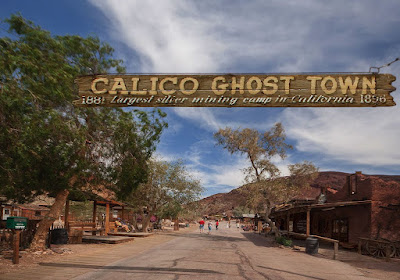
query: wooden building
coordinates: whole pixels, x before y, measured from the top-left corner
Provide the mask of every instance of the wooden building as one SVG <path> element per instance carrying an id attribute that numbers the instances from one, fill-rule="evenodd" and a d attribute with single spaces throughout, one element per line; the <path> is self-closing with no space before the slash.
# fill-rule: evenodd
<path id="1" fill-rule="evenodd" d="M 0 200 L 0 221 L 6 221 L 8 217 L 15 216 L 19 216 L 28 218 L 30 220 L 41 220 L 46 214 L 50 209 L 44 205 L 39 205 L 40 200 L 35 203 L 25 204 L 18 204 L 11 201 L 7 201 L 3 196 Z"/>
<path id="2" fill-rule="evenodd" d="M 357 244 L 359 237 L 378 239 L 382 238 L 394 241 L 400 241 L 400 183 L 395 181 L 386 180 L 373 176 L 364 175 L 360 172 L 348 176 L 346 183 L 340 190 L 330 190 L 326 188 L 321 189 L 318 196 L 312 200 L 306 199 L 297 199 L 288 204 L 277 206 L 271 216 L 272 216 L 280 229 L 300 233 L 322 236 L 338 240 L 343 243 L 351 244 Z"/>

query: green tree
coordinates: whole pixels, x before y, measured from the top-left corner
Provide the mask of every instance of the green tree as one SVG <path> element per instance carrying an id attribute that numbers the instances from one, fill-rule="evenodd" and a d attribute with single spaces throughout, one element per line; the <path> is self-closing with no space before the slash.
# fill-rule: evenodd
<path id="1" fill-rule="evenodd" d="M 253 211 L 247 207 L 245 206 L 238 206 L 233 209 L 233 216 L 236 217 L 242 217 L 244 213 L 245 214 L 254 214 L 254 211 Z"/>
<path id="2" fill-rule="evenodd" d="M 21 202 L 29 200 L 40 194 L 47 194 L 57 198 L 48 215 L 40 224 L 31 247 L 33 249 L 43 249 L 47 230 L 53 221 L 59 216 L 68 194 L 94 188 L 100 184 L 113 190 L 120 197 L 128 194 L 147 178 L 147 162 L 155 148 L 161 133 L 166 124 L 162 119 L 165 115 L 159 110 L 148 113 L 140 111 L 127 112 L 120 109 L 104 108 L 77 108 L 72 105 L 72 101 L 77 98 L 73 82 L 76 75 L 104 73 L 108 71 L 124 72 L 122 61 L 113 58 L 113 49 L 95 37 L 65 36 L 54 36 L 19 15 L 13 15 L 4 21 L 9 27 L 9 35 L 0 39 L 0 192 L 10 198 Z"/>
<path id="3" fill-rule="evenodd" d="M 273 161 L 276 157 L 280 157 L 283 161 L 287 156 L 286 151 L 292 148 L 286 141 L 286 137 L 283 126 L 278 122 L 270 130 L 261 134 L 258 130 L 246 128 L 234 130 L 230 128 L 220 129 L 214 136 L 218 145 L 222 145 L 226 149 L 232 154 L 237 153 L 245 155 L 252 165 L 245 169 L 246 181 L 248 184 L 244 190 L 246 194 L 249 206 L 258 212 L 265 212 L 267 220 L 274 230 L 278 236 L 279 232 L 269 217 L 274 203 L 286 201 L 291 198 L 305 188 L 316 178 L 318 170 L 312 163 L 307 161 L 288 166 L 290 175 L 286 177 L 281 177 L 279 169 Z"/>
<path id="4" fill-rule="evenodd" d="M 155 160 L 149 160 L 149 177 L 147 182 L 141 184 L 131 195 L 127 201 L 136 206 L 135 211 L 141 214 L 142 218 L 142 227 L 144 231 L 147 227 L 151 216 L 156 215 L 162 218 L 167 217 L 177 218 L 182 213 L 187 213 L 191 203 L 199 199 L 200 194 L 203 190 L 199 181 L 192 178 L 181 161 L 174 162 L 170 162 Z"/>

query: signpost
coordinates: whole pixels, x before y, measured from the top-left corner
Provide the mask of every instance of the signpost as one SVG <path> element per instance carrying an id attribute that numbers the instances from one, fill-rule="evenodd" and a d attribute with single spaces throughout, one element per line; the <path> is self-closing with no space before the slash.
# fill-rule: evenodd
<path id="1" fill-rule="evenodd" d="M 75 80 L 78 89 L 79 99 L 73 102 L 76 106 L 87 107 L 105 106 L 110 107 L 127 107 L 131 106 L 140 107 L 365 107 L 392 106 L 396 105 L 390 93 L 396 89 L 391 84 L 396 78 L 390 74 L 368 73 L 364 74 L 342 73 L 318 74 L 297 74 L 210 74 L 186 75 L 182 74 L 146 75 L 103 75 L 81 76 Z"/>
<path id="2" fill-rule="evenodd" d="M 20 237 L 21 231 L 27 227 L 27 218 L 23 217 L 8 217 L 7 220 L 6 224 L 6 228 L 14 230 L 13 231 L 13 256 L 12 261 L 13 259 L 13 264 L 18 264 L 19 262 L 19 257 Z"/>

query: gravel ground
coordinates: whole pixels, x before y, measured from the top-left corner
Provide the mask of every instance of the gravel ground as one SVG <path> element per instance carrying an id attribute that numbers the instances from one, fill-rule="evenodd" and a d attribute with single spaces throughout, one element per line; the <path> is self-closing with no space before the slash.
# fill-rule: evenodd
<path id="1" fill-rule="evenodd" d="M 4 254 L 0 258 L 0 267 L 1 273 L 6 273 L 22 269 L 20 268 L 25 268 L 37 266 L 39 263 L 57 261 L 61 262 L 65 256 L 76 255 L 80 255 L 88 251 L 92 251 L 101 250 L 108 247 L 111 248 L 116 245 L 112 244 L 88 244 L 74 244 L 52 245 L 50 249 L 42 252 L 38 252 L 34 253 L 25 251 L 20 251 L 20 263 L 17 265 L 12 264 L 12 259 L 8 258 L 4 258 Z"/>

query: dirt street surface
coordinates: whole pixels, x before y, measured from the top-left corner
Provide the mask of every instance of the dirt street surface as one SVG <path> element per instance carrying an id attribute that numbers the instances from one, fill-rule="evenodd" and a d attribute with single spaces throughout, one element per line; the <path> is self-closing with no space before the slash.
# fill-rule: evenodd
<path id="1" fill-rule="evenodd" d="M 13 269 L 7 273 L 2 273 L 0 268 L 0 279 L 119 279 L 177 279 L 181 280 L 188 279 L 289 279 L 336 279 L 400 279 L 400 264 L 397 260 L 387 263 L 381 260 L 376 260 L 366 256 L 360 256 L 354 253 L 341 252 L 337 261 L 329 258 L 329 250 L 321 250 L 322 254 L 312 256 L 305 254 L 302 250 L 298 251 L 287 248 L 280 248 L 263 236 L 249 232 L 244 232 L 235 228 L 227 228 L 223 222 L 217 232 L 214 227 L 211 234 L 201 233 L 193 228 L 182 230 L 177 233 L 158 234 L 150 237 L 141 239 L 137 238 L 132 242 L 124 244 L 92 247 L 91 251 L 48 259 L 33 266 L 21 266 L 19 270 Z"/>

